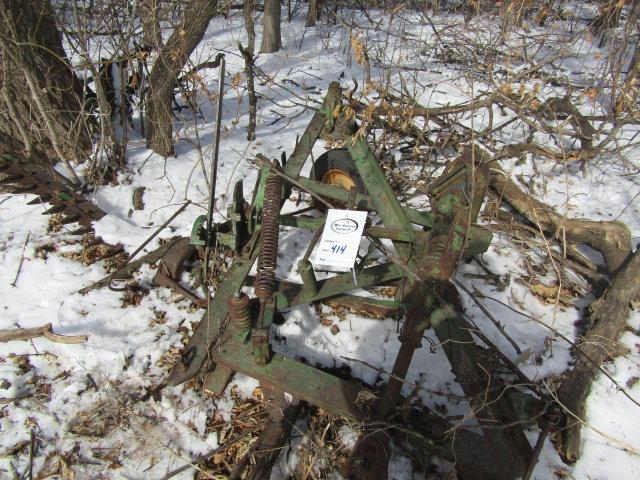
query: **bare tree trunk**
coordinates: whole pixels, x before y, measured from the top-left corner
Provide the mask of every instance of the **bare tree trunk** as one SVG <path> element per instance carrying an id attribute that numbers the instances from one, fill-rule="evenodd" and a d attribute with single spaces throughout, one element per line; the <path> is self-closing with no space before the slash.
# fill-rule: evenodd
<path id="1" fill-rule="evenodd" d="M 318 6 L 318 0 L 309 0 L 309 4 L 306 25 L 308 27 L 315 26 L 317 20 Z"/>
<path id="2" fill-rule="evenodd" d="M 91 74 L 94 79 L 94 85 L 99 115 L 98 121 L 100 132 L 94 152 L 94 157 L 86 172 L 88 180 L 92 183 L 99 184 L 103 183 L 106 177 L 107 170 L 115 171 L 123 165 L 124 156 L 123 149 L 118 147 L 115 129 L 112 119 L 112 113 L 115 96 L 113 92 L 113 82 L 108 80 L 110 69 L 107 63 L 101 61 L 100 66 L 96 67 L 92 61 L 89 52 L 91 42 L 89 36 L 90 29 L 86 16 L 82 15 L 77 5 L 73 3 L 71 8 L 74 22 L 78 30 L 78 45 L 79 53 L 84 61 L 85 67 Z"/>
<path id="3" fill-rule="evenodd" d="M 0 0 L 0 20 L 2 28 L 2 40 L 0 44 L 0 78 L 3 104 L 7 107 L 0 109 L 0 152 L 27 151 L 44 158 L 57 158 L 66 163 L 84 159 L 92 146 L 90 130 L 93 124 L 84 110 L 84 90 L 82 82 L 78 79 L 71 68 L 62 45 L 62 37 L 56 25 L 53 9 L 47 0 Z"/>
<path id="4" fill-rule="evenodd" d="M 170 156 L 174 154 L 174 148 L 172 136 L 172 125 L 173 117 L 171 105 L 178 76 L 189 56 L 202 39 L 211 19 L 217 11 L 217 0 L 192 0 L 187 6 L 178 25 L 161 50 L 149 76 L 148 90 L 145 97 L 146 117 L 147 121 L 146 128 L 148 146 L 157 153 L 164 156 Z"/>
<path id="5" fill-rule="evenodd" d="M 636 110 L 636 106 L 640 80 L 640 42 L 637 42 L 627 72 L 626 77 L 620 88 L 620 94 L 616 100 L 614 110 L 617 115 L 624 111 L 632 111 Z M 640 0 L 634 0 L 632 8 L 629 17 L 629 21 L 628 35 L 635 30 L 635 23 L 640 13 Z"/>
<path id="6" fill-rule="evenodd" d="M 159 18 L 159 0 L 142 0 L 140 3 L 140 20 L 142 25 L 144 46 L 158 51 L 162 46 L 162 39 Z"/>
<path id="7" fill-rule="evenodd" d="M 256 118 L 257 108 L 257 101 L 255 93 L 254 70 L 255 34 L 253 15 L 254 0 L 245 0 L 243 10 L 246 30 L 248 35 L 248 44 L 245 50 L 239 42 L 238 45 L 245 62 L 245 73 L 247 81 L 247 86 L 249 102 L 249 118 L 247 134 L 247 140 L 252 141 L 255 137 Z"/>
<path id="8" fill-rule="evenodd" d="M 261 47 L 260 51 L 263 53 L 271 53 L 279 51 L 282 45 L 281 38 L 281 4 L 280 0 L 265 0 L 264 6 L 263 34 Z"/>
<path id="9" fill-rule="evenodd" d="M 636 101 L 638 94 L 640 75 L 640 42 L 635 47 L 634 51 L 625 80 L 620 89 L 620 94 L 615 105 L 615 113 L 619 114 L 625 111 L 634 111 L 636 108 Z"/>

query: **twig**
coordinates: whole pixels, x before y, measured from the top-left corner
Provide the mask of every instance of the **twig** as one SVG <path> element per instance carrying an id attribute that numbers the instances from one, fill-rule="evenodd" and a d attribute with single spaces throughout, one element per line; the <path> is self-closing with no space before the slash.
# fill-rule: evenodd
<path id="1" fill-rule="evenodd" d="M 22 328 L 7 330 L 0 330 L 0 342 L 7 342 L 17 340 L 28 340 L 37 337 L 43 336 L 53 342 L 59 343 L 70 344 L 84 343 L 89 338 L 85 335 L 75 335 L 71 336 L 56 334 L 52 332 L 52 323 L 48 323 L 42 326 L 33 328 Z"/>
<path id="2" fill-rule="evenodd" d="M 193 467 L 197 463 L 207 459 L 213 455 L 220 452 L 225 450 L 232 445 L 236 443 L 253 433 L 255 429 L 250 429 L 226 442 L 222 445 L 204 454 L 197 457 L 191 462 L 169 472 L 159 480 L 168 480 L 172 478 L 186 470 Z"/>
<path id="3" fill-rule="evenodd" d="M 576 414 L 566 406 L 563 403 L 553 391 L 552 387 L 543 379 L 540 380 L 553 397 L 555 401 L 562 409 L 565 412 L 572 417 L 578 422 L 600 435 L 607 440 L 629 453 L 640 456 L 640 451 L 631 445 L 624 442 L 623 441 L 609 435 L 603 431 L 597 428 Z"/>
<path id="4" fill-rule="evenodd" d="M 319 448 L 315 448 L 314 454 L 304 476 L 302 480 L 307 480 L 310 474 L 312 474 L 312 469 L 314 465 L 319 452 L 324 445 L 324 442 L 328 431 L 332 423 L 329 421 L 326 426 L 323 432 L 319 442 Z"/>
<path id="5" fill-rule="evenodd" d="M 553 327 L 529 314 L 524 313 L 505 303 L 493 297 L 482 294 L 482 296 L 500 304 L 508 308 L 519 315 L 526 317 L 543 326 L 561 338 L 575 349 L 575 351 L 585 358 L 585 360 L 596 368 L 612 382 L 622 394 L 628 398 L 632 402 L 640 408 L 640 402 L 633 398 L 624 387 L 617 382 L 604 368 L 597 363 L 575 343 L 572 341 L 565 335 Z"/>
<path id="6" fill-rule="evenodd" d="M 28 243 L 30 236 L 30 230 L 27 234 L 25 241 L 23 245 L 21 256 L 17 271 L 15 277 L 13 281 L 10 285 L 13 287 L 16 287 L 16 284 L 21 271 L 24 260 L 24 255 L 27 243 Z"/>
<path id="7" fill-rule="evenodd" d="M 30 432 L 30 440 L 29 455 L 29 459 L 28 476 L 29 480 L 33 480 L 33 465 L 35 446 L 35 433 L 33 427 Z"/>
<path id="8" fill-rule="evenodd" d="M 491 321 L 505 338 L 512 346 L 518 355 L 523 354 L 517 343 L 507 333 L 502 325 L 491 314 L 479 301 L 473 293 L 468 289 L 460 282 L 454 278 L 454 283 L 466 293 L 474 302 L 480 309 Z"/>

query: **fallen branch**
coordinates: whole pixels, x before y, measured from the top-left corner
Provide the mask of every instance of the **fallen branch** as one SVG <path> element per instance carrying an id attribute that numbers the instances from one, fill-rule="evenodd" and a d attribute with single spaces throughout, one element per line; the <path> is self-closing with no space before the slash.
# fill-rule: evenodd
<path id="1" fill-rule="evenodd" d="M 427 119 L 431 117 L 449 114 L 456 114 L 476 110 L 482 108 L 488 108 L 492 106 L 494 102 L 493 97 L 489 96 L 483 99 L 477 100 L 462 104 L 436 107 L 406 106 L 395 107 L 388 105 L 383 105 L 375 108 L 380 115 L 395 115 L 405 117 L 414 117 L 419 116 Z"/>
<path id="2" fill-rule="evenodd" d="M 524 153 L 530 153 L 534 155 L 548 158 L 558 163 L 578 161 L 583 159 L 582 150 L 573 150 L 565 152 L 557 152 L 537 144 L 529 142 L 529 143 L 510 144 L 497 152 L 496 157 L 502 158 L 513 157 L 517 157 Z"/>
<path id="3" fill-rule="evenodd" d="M 595 221 L 579 218 L 566 218 L 556 212 L 549 206 L 543 203 L 524 192 L 516 185 L 500 167 L 494 164 L 490 181 L 491 188 L 530 222 L 552 236 L 577 244 L 585 244 L 599 251 L 603 254 L 609 272 L 616 272 L 631 252 L 631 235 L 626 225 L 618 221 Z"/>
<path id="4" fill-rule="evenodd" d="M 36 337 L 44 337 L 53 342 L 59 343 L 70 344 L 84 343 L 89 338 L 85 335 L 72 335 L 74 336 L 56 334 L 52 332 L 52 324 L 48 323 L 40 327 L 30 328 L 22 328 L 7 330 L 0 330 L 0 342 L 19 341 L 29 340 Z"/>
<path id="5" fill-rule="evenodd" d="M 640 248 L 633 255 L 602 296 L 593 302 L 589 308 L 589 323 L 593 326 L 580 341 L 578 346 L 593 362 L 587 362 L 583 354 L 578 358 L 572 371 L 566 376 L 557 393 L 561 404 L 574 415 L 567 417 L 567 425 L 562 431 L 559 451 L 565 460 L 572 463 L 576 461 L 580 454 L 580 438 L 582 422 L 575 418 L 585 418 L 586 401 L 593 382 L 599 370 L 597 366 L 615 357 L 625 350 L 616 342 L 625 327 L 631 311 L 632 302 L 640 300 Z"/>

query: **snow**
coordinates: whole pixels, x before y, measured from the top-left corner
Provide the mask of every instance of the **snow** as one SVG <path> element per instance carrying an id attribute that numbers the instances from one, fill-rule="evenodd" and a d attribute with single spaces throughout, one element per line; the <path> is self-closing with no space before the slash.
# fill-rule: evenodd
<path id="1" fill-rule="evenodd" d="M 104 288 L 82 295 L 77 291 L 106 275 L 103 261 L 87 266 L 62 255 L 79 247 L 71 225 L 57 233 L 47 231 L 48 219 L 42 206 L 28 206 L 31 195 L 0 195 L 0 329 L 36 327 L 49 322 L 57 334 L 89 336 L 87 343 L 68 345 L 37 338 L 32 341 L 0 343 L 0 390 L 0 451 L 8 452 L 35 432 L 37 443 L 34 471 L 45 469 L 57 455 L 83 460 L 72 464 L 77 478 L 157 478 L 218 446 L 217 434 L 207 431 L 207 420 L 215 415 L 229 421 L 233 415 L 232 389 L 241 398 L 251 397 L 259 383 L 238 373 L 222 397 L 213 399 L 189 386 L 154 388 L 166 379 L 172 358 L 203 314 L 165 289 L 153 289 L 136 305 L 123 305 L 122 294 Z M 258 57 L 260 103 L 256 141 L 246 142 L 247 104 L 243 81 L 225 89 L 216 219 L 223 220 L 234 182 L 243 179 L 245 196 L 249 198 L 258 172 L 251 162 L 256 152 L 278 159 L 282 151 L 290 153 L 314 112 L 308 106 L 318 106 L 331 80 L 340 79 L 344 89 L 363 84 L 364 69 L 345 53 L 350 37 L 338 26 L 321 23 L 305 30 L 303 19 L 297 17 L 283 29 L 283 51 Z M 213 108 L 203 92 L 199 94 L 201 118 L 185 111 L 176 123 L 176 157 L 165 159 L 148 150 L 138 132 L 130 131 L 126 170 L 119 175 L 117 185 L 99 186 L 90 199 L 109 214 L 93 225 L 97 236 L 110 243 L 121 243 L 129 254 L 188 199 L 193 203 L 144 250 L 153 250 L 163 238 L 189 235 L 194 218 L 206 211 L 207 187 L 200 159 L 208 172 L 212 150 Z M 555 381 L 571 363 L 570 346 L 544 324 L 575 340 L 575 322 L 581 319 L 589 294 L 572 306 L 548 304 L 535 297 L 522 279 L 527 275 L 528 262 L 536 261 L 551 283 L 556 277 L 550 265 L 544 265 L 545 251 L 524 251 L 503 234 L 496 234 L 489 250 L 478 259 L 461 265 L 455 278 L 469 290 L 482 292 L 484 306 L 523 350 L 519 354 L 465 292 L 461 293 L 465 315 L 534 382 Z M 571 217 L 622 221 L 630 228 L 635 244 L 640 244 L 640 181 L 628 172 L 639 169 L 639 152 L 635 148 L 620 158 L 598 158 L 585 169 L 530 157 L 500 162 L 515 182 L 528 182 L 534 195 Z M 272 328 L 273 350 L 326 368 L 347 368 L 354 377 L 375 386 L 387 381 L 397 353 L 399 325 L 391 319 L 373 320 L 348 313 L 340 318 L 323 305 L 322 314 L 340 328 L 335 336 L 310 306 L 299 306 L 285 313 L 285 322 Z M 532 478 L 553 479 L 562 474 L 575 478 L 608 479 L 638 478 L 640 471 L 640 419 L 635 406 L 605 377 L 600 374 L 589 398 L 581 459 L 573 466 L 564 465 L 550 442 L 546 442 Z M 460 65 L 438 61 L 424 44 L 434 41 L 433 32 L 407 10 L 391 21 L 385 12 L 371 11 L 371 19 L 407 36 L 387 38 L 359 13 L 352 13 L 361 27 L 357 35 L 368 35 L 368 47 L 385 53 L 387 62 L 418 68 L 431 61 L 431 71 L 415 74 L 412 92 L 423 105 L 437 106 L 467 102 L 491 88 L 461 75 Z M 469 409 L 446 358 L 433 332 L 429 330 L 421 348 L 416 352 L 402 393 L 416 391 L 426 407 L 446 409 L 447 415 L 466 415 Z M 205 38 L 190 59 L 195 64 L 215 56 L 218 50 L 227 52 L 228 81 L 244 70 L 235 42 L 247 42 L 240 16 L 213 19 Z M 595 41 L 573 43 L 555 73 L 581 85 L 592 85 L 605 64 L 607 49 Z M 640 314 L 636 311 L 620 341 L 630 350 L 605 368 L 635 398 L 640 398 L 639 344 Z M 283 228 L 277 276 L 299 282 L 296 266 L 311 235 Z M 294 472 L 309 420 L 298 420 L 291 449 L 280 458 L 271 478 L 282 478 Z M 395 450 L 390 466 L 390 479 L 413 478 L 411 461 Z M 25 453 L 0 456 L 0 472 L 25 471 L 28 460 Z M 398 85 L 402 70 L 373 64 L 372 78 Z M 550 27 L 556 34 L 539 54 L 540 60 L 553 53 L 566 37 L 560 21 Z M 357 431 L 344 425 L 339 434 L 342 445 L 350 450 L 356 442 Z M 460 121 L 479 130 L 489 125 L 485 112 Z M 133 190 L 144 185 L 144 210 L 131 210 Z M 150 286 L 155 271 L 146 265 L 134 277 L 140 284 Z M 506 128 L 500 135 L 505 143 L 526 137 L 527 131 Z M 527 67 L 515 62 L 496 78 L 501 83 Z M 216 71 L 204 70 L 202 79 L 209 91 L 217 90 Z M 485 280 L 479 261 L 505 282 L 500 287 Z M 434 25 L 462 24 L 462 16 L 434 17 Z M 459 27 L 442 33 L 456 46 L 462 45 Z M 541 95 L 560 95 L 559 89 L 544 84 Z M 584 101 L 580 106 L 586 113 L 597 114 L 598 107 Z M 632 139 L 637 127 L 627 126 L 622 138 Z M 98 58 L 110 46 L 102 44 L 91 53 Z M 16 285 L 12 286 L 24 248 L 24 260 Z M 496 124 L 510 119 L 495 108 Z M 313 149 L 314 159 L 324 151 L 320 141 Z M 194 478 L 192 468 L 174 478 Z M 48 245 L 54 249 L 44 257 L 41 247 Z M 293 202 L 286 203 L 285 211 L 293 210 Z M 549 144 L 540 134 L 535 140 Z M 136 110 L 134 124 L 141 121 Z M 528 434 L 535 441 L 536 429 Z"/>

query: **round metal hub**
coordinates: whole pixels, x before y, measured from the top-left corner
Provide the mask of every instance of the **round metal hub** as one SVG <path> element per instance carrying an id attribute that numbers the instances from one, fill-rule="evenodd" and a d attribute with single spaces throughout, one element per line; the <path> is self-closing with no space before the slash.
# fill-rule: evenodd
<path id="1" fill-rule="evenodd" d="M 323 174 L 321 178 L 321 182 L 324 183 L 339 186 L 345 189 L 349 190 L 353 187 L 356 187 L 356 183 L 348 173 L 343 170 L 336 168 L 330 168 Z"/>

